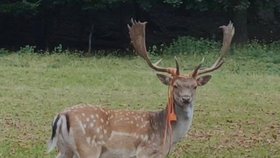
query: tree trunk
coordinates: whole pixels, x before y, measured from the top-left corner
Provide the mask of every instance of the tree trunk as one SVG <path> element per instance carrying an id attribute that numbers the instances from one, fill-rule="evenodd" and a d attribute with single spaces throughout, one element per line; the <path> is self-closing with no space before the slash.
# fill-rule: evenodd
<path id="1" fill-rule="evenodd" d="M 91 55 L 92 47 L 92 38 L 94 27 L 94 26 L 92 23 L 90 30 L 88 44 L 88 51 L 87 56 L 90 56 Z"/>
<path id="2" fill-rule="evenodd" d="M 234 39 L 235 43 L 242 44 L 246 43 L 248 40 L 247 22 L 247 7 L 235 7 L 233 10 L 233 22 L 236 29 L 236 31 Z"/>

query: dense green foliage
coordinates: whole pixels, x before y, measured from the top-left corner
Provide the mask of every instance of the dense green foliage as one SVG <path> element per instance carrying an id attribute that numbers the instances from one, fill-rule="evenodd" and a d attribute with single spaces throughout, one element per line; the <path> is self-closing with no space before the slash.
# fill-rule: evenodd
<path id="1" fill-rule="evenodd" d="M 46 50 L 52 48 L 60 43 L 72 48 L 86 50 L 89 42 L 89 32 L 93 32 L 93 47 L 105 49 L 118 48 L 125 50 L 128 46 L 128 39 L 126 25 L 131 17 L 138 19 L 149 21 L 150 32 L 153 32 L 153 38 L 156 44 L 165 43 L 181 35 L 189 35 L 198 37 L 218 39 L 216 30 L 217 26 L 221 25 L 232 19 L 236 28 L 236 33 L 234 41 L 238 43 L 245 43 L 250 39 L 259 39 L 271 42 L 279 39 L 280 7 L 280 1 L 276 0 L 214 0 L 210 1 L 206 0 L 136 0 L 132 1 L 126 0 L 101 0 L 97 1 L 89 0 L 14 0 L 12 1 L 4 0 L 0 2 L 0 21 L 5 21 L 4 25 L 0 26 L 0 33 L 4 35 L 0 39 L 0 47 L 7 47 L 18 48 L 26 44 L 35 45 L 40 49 Z M 184 21 L 184 25 L 180 24 Z M 209 21 L 209 18 L 214 20 Z M 193 27 L 187 25 L 194 25 Z M 197 20 L 201 18 L 201 21 Z"/>

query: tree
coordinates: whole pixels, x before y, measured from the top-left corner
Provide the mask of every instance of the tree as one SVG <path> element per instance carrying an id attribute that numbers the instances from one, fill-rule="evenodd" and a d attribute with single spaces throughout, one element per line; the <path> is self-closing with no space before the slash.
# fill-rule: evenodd
<path id="1" fill-rule="evenodd" d="M 25 0 L 21 0 L 11 1 L 13 2 L 6 0 L 2 0 L 0 3 L 0 13 L 9 14 L 11 14 L 15 16 L 26 15 L 30 15 L 30 16 L 34 15 L 38 13 L 37 10 L 40 4 L 40 1 L 29 2 Z"/>
<path id="2" fill-rule="evenodd" d="M 80 46 L 91 45 L 94 47 L 100 43 L 111 48 L 124 48 L 128 47 L 120 41 L 114 43 L 114 40 L 121 38 L 127 40 L 123 37 L 127 35 L 126 24 L 131 16 L 139 20 L 145 20 L 149 21 L 148 30 L 154 31 L 154 35 L 163 35 L 163 39 L 156 39 L 155 41 L 164 41 L 164 38 L 169 40 L 176 37 L 181 33 L 190 34 L 203 37 L 216 38 L 213 34 L 209 35 L 211 31 L 200 29 L 200 21 L 197 22 L 197 26 L 189 27 L 185 27 L 185 24 L 181 24 L 176 23 L 177 15 L 179 15 L 178 19 L 188 19 L 195 18 L 195 16 L 206 15 L 210 17 L 222 15 L 218 18 L 219 23 L 225 19 L 232 20 L 236 28 L 235 42 L 243 43 L 255 36 L 250 36 L 253 31 L 259 31 L 251 24 L 257 24 L 271 29 L 262 29 L 263 34 L 271 34 L 277 32 L 280 18 L 280 0 L 97 0 L 4 0 L 0 0 L 0 17 L 2 21 L 6 21 L 0 27 L 1 32 L 3 30 L 2 36 L 13 38 L 22 37 L 18 41 L 26 39 L 29 40 L 21 43 L 28 43 L 35 44 L 40 49 L 44 49 L 51 48 L 59 44 L 58 42 L 73 43 Z M 167 15 L 175 18 L 164 23 L 160 19 L 162 15 Z M 198 32 L 194 33 L 187 29 L 190 29 L 198 29 Z M 5 42 L 9 38 L 1 37 L 1 40 Z M 172 33 L 173 29 L 178 30 L 178 34 Z M 161 9 L 168 9 L 164 14 Z M 217 24 L 211 23 L 212 28 Z M 13 45 L 15 40 L 10 40 Z M 212 16 L 207 14 L 214 12 Z M 72 27 L 76 30 L 71 32 Z M 194 16 L 193 13 L 199 13 Z M 25 29 L 26 32 L 20 32 Z M 164 16 L 162 19 L 167 20 Z M 187 17 L 183 15 L 191 15 Z M 274 37 L 278 37 L 275 33 Z"/>
<path id="3" fill-rule="evenodd" d="M 187 9 L 192 9 L 197 10 L 201 12 L 211 10 L 223 10 L 229 13 L 229 15 L 234 23 L 236 28 L 235 41 L 235 42 L 240 43 L 244 43 L 248 41 L 248 30 L 247 26 L 248 22 L 248 13 L 249 9 L 253 8 L 252 10 L 256 13 L 258 17 L 264 20 L 271 19 L 269 20 L 275 22 L 275 18 L 274 18 L 276 13 L 280 14 L 280 1 L 278 0 L 210 0 L 212 1 L 206 0 L 163 0 L 163 2 L 164 2 L 171 5 L 175 7 L 182 6 L 186 8 Z"/>

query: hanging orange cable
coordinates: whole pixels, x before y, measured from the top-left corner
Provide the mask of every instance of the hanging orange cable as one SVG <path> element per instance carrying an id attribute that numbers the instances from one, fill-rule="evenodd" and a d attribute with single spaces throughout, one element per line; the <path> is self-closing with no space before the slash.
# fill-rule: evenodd
<path id="1" fill-rule="evenodd" d="M 168 129 L 169 129 L 169 133 L 170 139 L 169 149 L 171 148 L 172 142 L 172 133 L 173 135 L 172 122 L 173 122 L 177 120 L 177 117 L 175 112 L 175 108 L 173 92 L 174 88 L 173 90 L 173 83 L 175 79 L 173 78 L 172 82 L 169 87 L 168 90 L 168 100 L 167 109 L 166 120 L 166 124 L 164 134 L 163 146 L 164 146 L 166 142 Z"/>

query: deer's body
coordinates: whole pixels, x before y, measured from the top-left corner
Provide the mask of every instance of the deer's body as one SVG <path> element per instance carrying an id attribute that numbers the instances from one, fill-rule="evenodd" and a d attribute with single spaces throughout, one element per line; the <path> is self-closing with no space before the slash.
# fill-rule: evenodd
<path id="1" fill-rule="evenodd" d="M 184 138 L 191 126 L 193 117 L 193 112 L 196 90 L 197 86 L 203 86 L 211 79 L 211 75 L 201 75 L 218 69 L 223 63 L 223 57 L 229 48 L 234 31 L 232 23 L 227 26 L 222 26 L 224 34 L 223 43 L 221 50 L 221 55 L 211 67 L 201 70 L 200 68 L 201 64 L 198 65 L 191 74 L 185 75 L 181 75 L 179 71 L 179 66 L 176 59 L 176 68 L 163 68 L 151 63 L 147 54 L 145 42 L 145 22 L 143 23 L 132 20 L 132 26 L 128 27 L 131 40 L 136 51 L 147 63 L 151 68 L 159 72 L 171 74 L 171 76 L 160 74 L 157 75 L 161 82 L 169 87 L 168 101 L 166 109 L 158 112 L 145 112 L 135 111 L 115 110 L 105 109 L 100 107 L 88 106 L 77 106 L 58 114 L 53 123 L 52 136 L 49 145 L 49 152 L 57 145 L 59 152 L 58 158 L 163 158 L 167 156 L 171 148 L 171 151 L 177 142 Z"/>
<path id="2" fill-rule="evenodd" d="M 53 139 L 55 142 L 50 143 L 53 145 L 57 143 L 60 153 L 60 157 L 72 157 L 74 156 L 84 158 L 88 157 L 99 158 L 155 158 L 164 157 L 168 154 L 170 146 L 170 139 L 169 137 L 163 146 L 163 143 L 166 118 L 166 111 L 164 110 L 156 112 L 134 111 L 114 110 L 106 109 L 99 107 L 87 105 L 74 107 L 59 114 L 54 120 L 58 118 L 57 122 L 60 122 L 56 128 Z M 193 108 L 191 105 L 185 113 L 181 109 L 177 109 L 178 113 L 178 121 L 172 125 L 173 129 L 172 133 L 173 137 L 171 145 L 173 146 L 177 142 L 184 138 L 191 125 L 193 113 Z"/>

